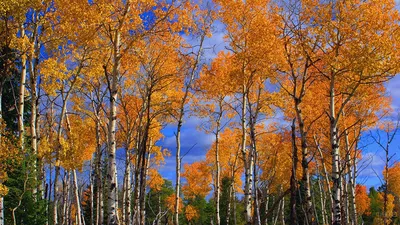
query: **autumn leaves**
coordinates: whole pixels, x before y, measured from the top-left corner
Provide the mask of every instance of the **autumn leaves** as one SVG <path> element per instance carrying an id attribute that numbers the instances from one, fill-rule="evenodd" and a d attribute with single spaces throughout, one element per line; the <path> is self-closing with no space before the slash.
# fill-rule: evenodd
<path id="1" fill-rule="evenodd" d="M 0 85 L 2 91 L 6 81 L 16 78 L 14 102 L 19 114 L 8 121 L 18 121 L 17 130 L 9 131 L 2 127 L 0 141 L 2 147 L 7 145 L 9 154 L 19 149 L 38 160 L 29 163 L 37 175 L 32 191 L 52 205 L 45 210 L 54 224 L 64 224 L 75 219 L 77 224 L 144 224 L 149 223 L 160 224 L 162 219 L 173 224 L 198 223 L 205 217 L 195 200 L 212 194 L 212 212 L 208 216 L 216 225 L 239 223 L 264 224 L 290 221 L 295 224 L 357 224 L 361 214 L 367 212 L 366 189 L 357 184 L 357 166 L 362 155 L 358 143 L 364 132 L 377 126 L 382 116 L 390 112 L 390 101 L 385 92 L 385 83 L 399 72 L 399 16 L 393 1 L 381 0 L 320 1 L 316 0 L 276 1 L 263 0 L 167 1 L 129 0 L 116 2 L 108 1 L 55 0 L 51 1 L 1 1 L 1 43 L 4 48 L 15 49 L 14 58 L 6 54 L 2 57 L 7 64 Z M 182 166 L 181 140 L 187 116 L 198 116 L 205 122 L 201 128 L 215 139 L 203 160 Z M 224 25 L 224 40 L 226 48 L 210 60 L 204 52 L 209 50 L 206 41 L 213 34 L 213 25 L 216 20 Z M 175 188 L 164 197 L 167 181 L 162 178 L 164 159 L 171 156 L 172 151 L 176 161 Z M 90 196 L 84 205 L 76 174 L 88 160 L 91 173 L 86 192 Z M 174 126 L 176 149 L 165 149 L 160 145 L 165 125 Z M 0 166 L 0 186 L 4 195 L 5 171 L 11 171 L 9 166 Z M 123 152 L 123 175 L 118 173 L 117 150 Z M 148 193 L 156 193 L 158 199 L 157 208 L 146 201 L 153 197 Z M 390 179 L 396 179 L 397 167 L 390 168 Z M 396 186 L 390 186 L 391 191 L 397 195 Z M 290 194 L 289 208 L 284 204 Z M 157 215 L 150 221 L 150 212 Z M 28 124 L 24 115 L 30 115 Z M 242 207 L 237 214 L 237 204 Z"/>

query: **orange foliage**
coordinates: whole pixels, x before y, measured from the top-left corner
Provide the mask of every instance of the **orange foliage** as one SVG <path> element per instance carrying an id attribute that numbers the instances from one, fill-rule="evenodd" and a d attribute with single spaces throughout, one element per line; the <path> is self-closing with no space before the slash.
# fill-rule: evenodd
<path id="1" fill-rule="evenodd" d="M 397 163 L 388 169 L 388 190 L 394 194 L 398 197 L 400 197 L 400 164 L 398 161 Z"/>
<path id="2" fill-rule="evenodd" d="M 268 132 L 259 137 L 258 145 L 259 153 L 259 160 L 258 160 L 260 169 L 263 171 L 260 178 L 269 182 L 271 192 L 275 193 L 280 191 L 280 188 L 287 189 L 290 184 L 290 180 L 292 164 L 291 154 L 292 150 L 292 145 L 289 132 L 282 133 Z M 297 174 L 299 176 L 301 176 L 300 165 Z"/>
<path id="3" fill-rule="evenodd" d="M 356 197 L 356 205 L 357 213 L 361 215 L 366 214 L 370 206 L 370 199 L 367 193 L 367 190 L 365 185 L 363 185 L 357 184 L 356 186 L 355 195 L 356 193 L 355 199 Z"/>
<path id="4" fill-rule="evenodd" d="M 387 201 L 386 218 L 387 218 L 389 222 L 388 223 L 390 224 L 391 219 L 393 216 L 395 204 L 394 203 L 395 198 L 392 194 L 388 194 L 387 197 Z M 384 206 L 384 194 L 381 192 L 379 192 L 378 195 L 378 202 L 383 212 Z M 383 221 L 383 215 L 380 216 L 375 218 L 378 221 Z M 382 224 L 384 223 L 378 222 L 374 223 L 375 224 Z"/>
<path id="5" fill-rule="evenodd" d="M 190 221 L 191 221 L 198 218 L 199 217 L 199 213 L 197 208 L 191 205 L 187 205 L 189 206 L 186 206 L 185 211 L 185 215 L 187 220 Z"/>
<path id="6" fill-rule="evenodd" d="M 194 198 L 198 195 L 203 197 L 207 196 L 211 189 L 210 185 L 212 182 L 211 169 L 206 161 L 198 161 L 200 162 L 195 162 L 191 164 L 184 164 L 184 171 L 181 176 L 186 179 L 186 184 L 181 188 L 186 197 L 190 198 Z"/>
<path id="7" fill-rule="evenodd" d="M 161 191 L 162 185 L 164 184 L 164 180 L 161 175 L 160 175 L 156 169 L 152 169 L 152 168 L 148 170 L 148 174 L 149 178 L 148 177 L 148 182 L 147 182 L 149 186 L 152 190 L 157 191 L 155 192 Z"/>
<path id="8" fill-rule="evenodd" d="M 61 138 L 61 147 L 60 158 L 62 166 L 66 169 L 76 169 L 81 170 L 84 162 L 90 160 L 96 148 L 96 144 L 95 129 L 93 120 L 89 118 L 82 118 L 77 115 L 69 115 L 68 121 L 69 125 L 67 125 L 70 129 L 67 134 L 65 138 Z"/>
<path id="9" fill-rule="evenodd" d="M 169 196 L 165 199 L 165 201 L 166 205 L 170 211 L 170 212 L 174 212 L 175 210 L 175 202 L 176 196 L 177 195 L 173 194 Z M 179 196 L 179 207 L 178 211 L 181 212 L 183 204 L 183 202 L 181 198 Z"/>
<path id="10" fill-rule="evenodd" d="M 231 129 L 227 128 L 220 134 L 219 141 L 219 155 L 221 174 L 221 179 L 226 178 L 233 178 L 236 187 L 236 191 L 240 193 L 242 191 L 241 187 L 242 183 L 240 171 L 244 167 L 239 158 L 240 151 L 239 153 L 241 140 L 240 134 L 241 136 L 240 130 L 236 129 Z M 216 168 L 215 167 L 215 144 L 214 142 L 210 149 L 206 154 L 206 158 L 207 162 L 211 164 L 212 168 Z M 217 172 L 213 169 L 212 172 L 213 173 Z"/>

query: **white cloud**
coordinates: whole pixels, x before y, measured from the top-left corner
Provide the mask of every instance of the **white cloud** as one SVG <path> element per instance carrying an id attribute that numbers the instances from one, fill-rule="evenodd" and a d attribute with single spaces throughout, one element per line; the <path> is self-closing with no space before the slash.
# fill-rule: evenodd
<path id="1" fill-rule="evenodd" d="M 399 75 L 390 80 L 387 85 L 387 90 L 390 95 L 393 99 L 392 106 L 395 110 L 400 109 L 400 75 Z M 398 0 L 399 1 L 400 3 L 400 0 Z"/>

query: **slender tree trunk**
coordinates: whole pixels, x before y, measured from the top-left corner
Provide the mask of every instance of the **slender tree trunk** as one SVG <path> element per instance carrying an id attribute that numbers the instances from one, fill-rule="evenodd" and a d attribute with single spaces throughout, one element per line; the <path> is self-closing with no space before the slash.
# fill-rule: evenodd
<path id="1" fill-rule="evenodd" d="M 127 168 L 126 166 L 123 180 L 122 198 L 122 216 L 121 218 L 122 224 L 125 224 L 126 218 L 126 203 L 127 191 L 127 187 L 125 186 L 129 185 L 127 183 Z M 125 163 L 125 165 L 127 164 L 127 160 Z M 127 150 L 126 153 L 127 155 Z"/>
<path id="2" fill-rule="evenodd" d="M 250 168 L 252 173 L 250 177 L 251 178 L 250 182 L 254 182 L 252 183 L 254 190 L 254 209 L 253 223 L 256 225 L 261 225 L 260 208 L 259 190 L 258 185 L 258 175 L 257 170 L 258 156 L 257 147 L 256 132 L 255 128 L 258 117 L 260 100 L 261 87 L 257 94 L 257 98 L 256 103 L 252 104 L 250 99 L 247 100 L 249 108 L 249 117 L 250 133 L 251 147 L 249 155 L 250 157 Z M 250 185 L 249 193 L 252 194 L 252 190 Z M 246 99 L 250 96 L 246 95 Z M 255 107 L 251 106 L 254 105 Z"/>
<path id="3" fill-rule="evenodd" d="M 346 177 L 344 180 L 344 188 L 343 192 L 345 195 L 345 221 L 349 224 L 354 224 L 353 204 L 352 206 L 351 202 L 353 201 L 352 188 L 352 170 L 351 161 L 352 163 L 351 156 L 351 149 L 349 141 L 348 132 L 346 127 L 344 127 L 345 131 L 344 133 L 345 135 L 346 161 L 345 164 Z M 345 116 L 343 111 L 343 117 Z M 351 209 L 351 214 L 350 212 Z"/>
<path id="4" fill-rule="evenodd" d="M 302 112 L 300 108 L 300 105 L 301 101 L 299 98 L 295 98 L 295 109 L 299 127 L 301 144 L 302 154 L 302 167 L 303 171 L 302 178 L 302 182 L 301 186 L 303 190 L 300 192 L 304 195 L 302 198 L 304 202 L 302 204 L 304 205 L 306 212 L 306 219 L 312 224 L 316 223 L 315 222 L 315 218 L 314 218 L 312 202 L 311 197 L 310 182 L 310 178 L 308 162 L 308 146 L 306 137 L 306 133 L 304 128 L 304 124 Z"/>
<path id="5" fill-rule="evenodd" d="M 357 154 L 357 145 L 355 145 L 354 151 L 354 156 L 352 160 L 353 161 L 352 166 L 353 169 L 351 174 L 350 175 L 349 179 L 351 191 L 351 199 L 352 199 L 351 203 L 353 207 L 352 208 L 352 213 L 354 225 L 358 225 L 358 218 L 356 204 L 356 198 L 355 200 L 356 192 L 355 194 L 356 184 L 357 166 L 356 162 Z"/>
<path id="6" fill-rule="evenodd" d="M 61 147 L 62 149 L 61 143 L 62 129 L 62 125 L 64 122 L 65 116 L 67 109 L 67 102 L 69 98 L 70 91 L 68 91 L 65 96 L 61 95 L 63 99 L 62 107 L 58 126 L 57 135 L 58 147 L 56 150 L 55 174 L 54 185 L 54 198 L 53 217 L 54 225 L 57 225 L 59 221 L 58 218 L 58 204 L 59 194 L 57 182 L 60 175 L 60 163 L 59 156 Z"/>
<path id="7" fill-rule="evenodd" d="M 291 130 L 292 136 L 292 167 L 290 185 L 291 190 L 290 205 L 290 221 L 292 221 L 292 224 L 297 225 L 298 223 L 297 218 L 297 189 L 297 169 L 298 159 L 297 152 L 295 128 L 295 119 L 293 119 L 292 124 Z"/>
<path id="8" fill-rule="evenodd" d="M 326 218 L 328 217 L 326 207 L 326 198 L 323 186 L 321 180 L 320 176 L 321 177 L 318 167 L 319 169 L 318 161 L 316 161 L 316 165 L 317 179 L 320 196 L 320 201 L 322 216 L 322 224 L 327 224 L 328 219 Z"/>
<path id="9" fill-rule="evenodd" d="M 4 222 L 4 200 L 3 196 L 0 196 L 0 225 L 5 225 Z"/>
<path id="10" fill-rule="evenodd" d="M 31 91 L 31 115 L 30 122 L 31 142 L 32 154 L 34 157 L 33 170 L 34 180 L 33 196 L 36 201 L 37 199 L 37 189 L 38 185 L 37 180 L 38 175 L 37 172 L 37 152 L 38 154 L 37 147 L 38 147 L 37 142 L 36 126 L 37 122 L 37 81 L 34 58 L 30 57 L 30 69 Z"/>
<path id="11" fill-rule="evenodd" d="M 90 191 L 90 225 L 95 225 L 94 216 L 95 211 L 94 210 L 94 192 L 95 174 L 95 164 L 93 160 L 94 159 L 96 158 L 95 154 L 92 160 L 90 160 L 91 175 L 90 173 L 90 185 L 89 183 Z"/>
<path id="12" fill-rule="evenodd" d="M 113 67 L 111 83 L 110 92 L 110 108 L 108 129 L 109 129 L 108 137 L 109 141 L 108 148 L 108 175 L 107 173 L 108 191 L 107 209 L 108 217 L 108 225 L 119 225 L 118 214 L 118 184 L 117 180 L 116 157 L 116 124 L 117 108 L 116 103 L 118 95 L 118 83 L 120 63 L 120 31 L 116 30 L 115 34 L 114 43 L 114 51 L 113 55 L 114 63 Z"/>
<path id="13" fill-rule="evenodd" d="M 282 198 L 281 213 L 280 215 L 281 219 L 281 225 L 285 225 L 285 200 L 286 199 Z M 283 192 L 283 189 L 281 185 L 281 192 Z"/>
<path id="14" fill-rule="evenodd" d="M 330 218 L 329 222 L 332 222 L 333 220 L 333 208 L 332 210 L 333 202 L 333 198 L 330 181 L 328 173 L 325 162 L 324 157 L 322 153 L 322 151 L 318 145 L 317 141 L 316 143 L 317 149 L 320 155 L 321 159 L 321 163 L 323 167 L 324 171 L 325 179 L 328 192 L 329 199 L 331 204 L 330 205 L 330 210 L 329 210 L 331 215 Z"/>
<path id="15" fill-rule="evenodd" d="M 223 110 L 221 105 L 220 103 L 219 111 L 219 115 L 217 120 L 217 124 L 215 136 L 216 140 L 215 141 L 215 152 L 216 172 L 216 176 L 215 180 L 216 180 L 215 188 L 216 188 L 215 192 L 215 196 L 216 212 L 215 210 L 216 216 L 216 225 L 220 225 L 221 221 L 220 220 L 220 169 L 219 150 L 219 136 L 220 126 L 220 122 L 222 115 L 222 110 Z"/>
<path id="16" fill-rule="evenodd" d="M 19 100 L 18 109 L 18 123 L 19 141 L 19 145 L 22 150 L 24 147 L 24 102 L 26 83 L 26 78 L 27 66 L 26 68 L 27 62 L 27 58 L 26 53 L 22 53 L 21 58 L 21 71 L 20 84 L 19 97 L 18 102 Z M 22 24 L 21 29 L 21 37 L 24 38 L 25 36 L 25 29 Z M 25 45 L 23 42 L 23 47 L 24 49 Z"/>
<path id="17" fill-rule="evenodd" d="M 49 163 L 49 182 L 47 187 L 46 185 L 46 192 L 47 202 L 49 203 L 51 202 L 52 190 L 52 165 L 53 164 Z M 47 221 L 46 225 L 48 225 L 51 220 L 51 214 L 49 208 L 50 208 L 50 204 L 47 204 L 46 208 L 47 216 Z M 54 225 L 54 222 L 53 223 Z"/>
<path id="18" fill-rule="evenodd" d="M 388 179 L 389 165 L 390 160 L 388 144 L 385 150 L 385 160 L 384 177 L 385 179 L 384 184 L 383 209 L 383 213 L 384 225 L 388 225 L 388 187 L 389 183 Z"/>
<path id="19" fill-rule="evenodd" d="M 129 150 L 127 150 L 127 156 L 126 161 L 127 159 L 126 165 L 126 169 L 125 173 L 126 177 L 125 182 L 125 206 L 124 204 L 125 209 L 123 213 L 125 215 L 125 219 L 124 221 L 126 225 L 132 224 L 131 223 L 131 180 L 131 155 Z"/>
<path id="20" fill-rule="evenodd" d="M 69 181 L 67 176 L 67 172 L 65 171 L 64 170 L 63 183 L 63 191 L 62 195 L 63 199 L 62 198 L 62 203 L 63 209 L 62 207 L 62 212 L 61 217 L 62 215 L 61 222 L 62 220 L 62 225 L 66 225 L 68 208 L 68 200 L 67 196 L 68 192 L 68 187 Z"/>
<path id="21" fill-rule="evenodd" d="M 79 189 L 78 185 L 77 178 L 76 170 L 73 170 L 73 174 L 74 192 L 76 205 L 76 209 L 77 223 L 78 221 L 77 225 L 82 225 L 83 223 L 82 213 L 79 194 Z"/>
<path id="22" fill-rule="evenodd" d="M 181 114 L 181 118 L 178 122 L 176 137 L 176 173 L 175 200 L 174 219 L 174 225 L 179 225 L 179 200 L 180 196 L 181 176 L 181 154 L 180 156 L 181 148 L 181 137 L 182 117 L 182 113 Z M 183 108 L 182 107 L 181 113 L 182 111 L 183 113 Z"/>
<path id="23" fill-rule="evenodd" d="M 162 211 L 161 206 L 161 191 L 159 191 L 158 194 L 158 211 L 156 221 L 156 225 L 160 225 L 161 219 L 161 215 Z"/>
<path id="24" fill-rule="evenodd" d="M 231 212 L 232 198 L 232 193 L 233 189 L 232 191 L 233 184 L 232 186 L 233 181 L 229 181 L 232 182 L 229 187 L 228 192 L 228 196 L 229 196 L 227 204 L 226 220 L 226 224 L 229 225 L 230 223 Z"/>
<path id="25" fill-rule="evenodd" d="M 333 203 L 332 201 L 333 220 L 332 218 L 333 225 L 340 225 L 342 220 L 341 211 L 341 196 L 342 192 L 341 188 L 342 182 L 339 165 L 340 157 L 339 144 L 338 137 L 337 122 L 335 108 L 335 96 L 334 83 L 335 85 L 334 77 L 331 77 L 330 86 L 330 113 L 329 111 L 330 119 L 330 137 L 332 156 L 332 178 L 333 184 L 332 195 Z"/>
<path id="26" fill-rule="evenodd" d="M 5 225 L 4 222 L 4 199 L 2 195 L 0 195 L 0 225 Z M 0 83 L 0 120 L 2 120 L 2 103 L 3 83 Z M 0 132 L 0 140 L 1 142 L 2 135 Z M 0 178 L 0 184 L 4 183 L 3 182 Z"/>
<path id="27" fill-rule="evenodd" d="M 233 182 L 232 190 L 231 194 L 232 192 L 233 210 L 233 225 L 237 225 L 237 203 L 236 198 L 235 183 Z"/>
<path id="28" fill-rule="evenodd" d="M 141 160 L 139 148 L 139 142 L 137 142 L 137 147 L 136 145 L 137 152 L 136 156 L 135 165 L 134 172 L 135 170 L 134 177 L 134 202 L 133 224 L 139 224 L 140 222 L 140 167 L 140 160 Z"/>
<path id="29" fill-rule="evenodd" d="M 265 215 L 268 215 L 267 214 L 269 210 L 269 197 L 270 199 L 269 192 L 269 188 L 268 186 L 266 187 L 265 196 L 266 194 L 265 199 Z M 264 224 L 267 225 L 268 225 L 268 217 L 266 216 L 265 219 Z"/>
<path id="30" fill-rule="evenodd" d="M 110 94 L 110 108 L 108 130 L 109 128 L 108 139 L 108 168 L 107 172 L 108 192 L 107 206 L 108 218 L 108 225 L 119 225 L 118 210 L 118 184 L 117 179 L 116 156 L 116 128 L 117 106 L 116 108 L 118 93 L 118 84 L 120 65 L 121 55 L 120 51 L 121 45 L 121 30 L 123 26 L 127 15 L 130 9 L 131 0 L 126 0 L 124 10 L 122 14 L 122 17 L 119 21 L 117 29 L 115 30 L 115 34 L 113 42 L 113 66 L 111 84 L 109 88 Z"/>
<path id="31" fill-rule="evenodd" d="M 274 213 L 272 221 L 274 222 L 274 225 L 276 225 L 278 221 L 280 213 L 279 213 L 281 209 L 282 201 L 283 200 L 279 200 L 279 204 L 277 208 L 276 209 L 276 213 Z M 273 197 L 273 201 L 274 203 L 274 199 Z"/>
<path id="32" fill-rule="evenodd" d="M 318 215 L 317 212 L 316 205 L 316 201 L 315 196 L 316 198 L 315 194 L 313 194 L 311 195 L 312 199 L 313 213 L 315 216 L 315 221 L 312 221 L 313 223 L 320 224 L 319 221 L 319 219 L 317 215 Z"/>
<path id="33" fill-rule="evenodd" d="M 146 178 L 148 175 L 148 171 L 150 163 L 150 158 L 151 154 L 149 153 L 148 153 L 146 159 L 144 159 L 143 168 L 143 174 L 141 178 L 141 192 L 140 207 L 140 211 L 141 225 L 145 225 L 146 213 L 146 208 L 145 204 L 146 196 Z M 150 152 L 150 150 L 152 147 L 152 142 L 151 138 L 149 142 L 148 150 L 147 152 Z"/>
<path id="34" fill-rule="evenodd" d="M 246 116 L 247 110 L 246 111 L 247 103 L 247 98 L 246 94 L 248 90 L 244 84 L 242 87 L 242 94 L 241 125 L 242 134 L 241 145 L 241 151 L 243 156 L 245 172 L 245 187 L 244 194 L 245 220 L 247 225 L 252 224 L 252 210 L 251 206 L 252 198 L 252 180 L 253 164 L 252 153 L 246 150 L 247 134 Z"/>
<path id="35" fill-rule="evenodd" d="M 101 165 L 102 152 L 101 149 L 102 146 L 101 141 L 101 129 L 100 118 L 98 112 L 99 112 L 94 105 L 93 106 L 93 110 L 95 110 L 96 122 L 96 143 L 95 164 L 95 181 L 97 190 L 96 191 L 96 225 L 103 225 L 103 217 L 104 219 L 103 212 L 104 212 L 103 205 L 103 191 Z"/>

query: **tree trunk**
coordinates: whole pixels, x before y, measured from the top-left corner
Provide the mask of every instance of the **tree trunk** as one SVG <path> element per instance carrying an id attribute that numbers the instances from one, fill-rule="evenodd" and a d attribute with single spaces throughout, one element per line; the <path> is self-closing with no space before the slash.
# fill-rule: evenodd
<path id="1" fill-rule="evenodd" d="M 318 161 L 316 161 L 316 167 L 317 179 L 320 196 L 320 201 L 322 216 L 322 224 L 327 224 L 328 219 L 327 218 L 328 216 L 326 212 L 326 198 L 323 186 L 321 181 L 321 177 L 318 167 L 319 169 Z"/>
<path id="2" fill-rule="evenodd" d="M 99 109 L 94 106 L 94 102 L 92 100 L 92 106 L 95 113 L 96 119 L 96 143 L 95 164 L 95 183 L 97 188 L 96 193 L 96 225 L 103 225 L 103 217 L 104 219 L 103 212 L 104 212 L 103 205 L 103 190 L 101 165 L 102 157 L 102 151 L 101 146 L 102 148 L 101 139 L 101 127 L 99 113 Z"/>
<path id="3" fill-rule="evenodd" d="M 107 203 L 108 223 L 110 225 L 115 225 L 119 224 L 118 215 L 118 184 L 117 180 L 116 157 L 116 124 L 117 108 L 116 103 L 118 95 L 118 83 L 120 63 L 120 31 L 116 30 L 115 34 L 114 43 L 114 48 L 113 57 L 114 63 L 113 67 L 111 83 L 111 87 L 109 87 L 110 95 L 110 105 L 109 122 L 108 126 L 109 130 L 108 137 L 109 141 L 108 148 L 108 172 L 107 176 L 108 190 L 108 199 Z"/>
<path id="4" fill-rule="evenodd" d="M 265 214 L 267 214 L 269 210 L 269 188 L 267 185 L 265 192 Z M 266 225 L 268 225 L 268 218 L 266 215 L 264 223 Z"/>
<path id="5" fill-rule="evenodd" d="M 174 219 L 174 225 L 179 225 L 179 199 L 180 195 L 181 177 L 181 158 L 180 154 L 181 148 L 181 135 L 182 119 L 182 115 L 181 118 L 178 122 L 176 137 L 176 173 L 175 200 Z M 183 108 L 181 111 L 183 112 Z"/>
<path id="6" fill-rule="evenodd" d="M 146 178 L 148 175 L 148 171 L 150 164 L 150 158 L 151 154 L 149 153 L 147 154 L 147 158 L 144 160 L 143 167 L 143 173 L 141 179 L 141 192 L 140 207 L 140 211 L 141 225 L 145 225 L 146 213 L 146 208 L 145 204 L 146 196 L 146 186 L 147 182 Z M 150 150 L 152 147 L 152 142 L 151 138 L 149 142 L 148 150 L 147 152 L 150 152 Z"/>
<path id="7" fill-rule="evenodd" d="M 388 225 L 388 187 L 389 183 L 388 176 L 389 164 L 391 156 L 389 156 L 389 141 L 386 145 L 385 154 L 385 159 L 384 178 L 384 183 L 383 208 L 383 215 L 384 225 Z"/>
<path id="8" fill-rule="evenodd" d="M 161 206 L 161 191 L 159 191 L 158 196 L 158 211 L 156 221 L 157 219 L 156 224 L 156 225 L 160 225 L 161 219 L 161 215 L 162 211 Z"/>
<path id="9" fill-rule="evenodd" d="M 124 187 L 125 187 L 124 209 L 123 214 L 125 218 L 124 223 L 127 225 L 131 224 L 131 179 L 131 155 L 129 150 L 127 150 L 126 157 L 126 169 L 125 174 L 126 178 L 124 179 L 125 181 Z"/>
<path id="10" fill-rule="evenodd" d="M 329 111 L 330 119 L 330 137 L 332 156 L 332 180 L 333 184 L 332 193 L 332 197 L 333 201 L 332 204 L 333 220 L 332 218 L 333 225 L 340 225 L 342 220 L 341 213 L 341 196 L 342 192 L 341 188 L 342 182 L 339 165 L 340 161 L 340 156 L 337 125 L 337 120 L 335 110 L 335 100 L 334 79 L 332 76 L 330 84 L 330 113 Z"/>
<path id="11" fill-rule="evenodd" d="M 281 221 L 281 225 L 285 225 L 285 200 L 286 199 L 282 198 L 281 214 L 280 213 Z M 283 188 L 281 186 L 281 192 L 283 192 Z"/>
<path id="12" fill-rule="evenodd" d="M 215 180 L 216 180 L 215 188 L 216 188 L 215 192 L 215 196 L 216 212 L 215 210 L 216 216 L 216 225 L 220 225 L 220 178 L 220 170 L 219 151 L 219 138 L 220 124 L 220 120 L 222 116 L 222 107 L 220 103 L 219 111 L 219 115 L 217 120 L 217 124 L 215 136 L 216 140 L 215 141 L 215 152 L 216 172 L 216 176 Z"/>
<path id="13" fill-rule="evenodd" d="M 251 210 L 252 202 L 252 180 L 253 164 L 252 153 L 246 150 L 247 134 L 246 116 L 247 98 L 246 94 L 248 90 L 244 84 L 242 87 L 242 94 L 241 125 L 242 132 L 241 147 L 241 151 L 243 156 L 245 172 L 245 187 L 244 194 L 245 220 L 247 225 L 252 224 L 252 208 Z"/>
<path id="14" fill-rule="evenodd" d="M 328 173 L 325 162 L 324 157 L 322 153 L 322 151 L 319 146 L 316 140 L 315 140 L 316 142 L 317 149 L 320 155 L 321 159 L 321 163 L 323 167 L 324 171 L 325 179 L 328 192 L 329 199 L 331 204 L 330 205 L 330 210 L 329 210 L 331 214 L 329 222 L 333 221 L 333 208 L 332 210 L 333 202 L 333 197 L 331 188 L 330 181 Z M 327 215 L 327 219 L 329 219 L 328 217 Z M 315 139 L 315 137 L 313 138 Z M 327 206 L 326 204 L 325 206 Z"/>
<path id="15" fill-rule="evenodd" d="M 290 185 L 291 190 L 290 205 L 290 221 L 292 221 L 292 224 L 297 225 L 298 223 L 297 218 L 297 209 L 296 211 L 297 205 L 297 174 L 297 166 L 298 162 L 297 149 L 296 143 L 295 126 L 295 119 L 293 119 L 291 128 L 292 138 L 292 167 Z"/>
<path id="16" fill-rule="evenodd" d="M 228 225 L 230 224 L 231 210 L 232 199 L 232 195 L 233 189 L 232 191 L 233 184 L 232 186 L 233 181 L 230 182 L 232 182 L 229 187 L 228 193 L 229 199 L 227 203 L 226 221 L 226 224 Z"/>
<path id="17" fill-rule="evenodd" d="M 69 180 L 68 176 L 69 172 L 64 171 L 63 182 L 63 189 L 62 198 L 63 196 L 62 203 L 63 207 L 61 217 L 62 215 L 61 222 L 62 220 L 62 225 L 66 225 L 68 220 L 68 208 L 69 200 L 68 202 L 69 186 Z"/>
<path id="18" fill-rule="evenodd" d="M 37 200 L 37 186 L 38 188 L 37 179 L 38 176 L 37 171 L 37 152 L 38 154 L 37 147 L 38 147 L 37 142 L 36 126 L 37 122 L 37 81 L 34 58 L 30 57 L 30 70 L 31 92 L 31 115 L 30 122 L 31 142 L 32 154 L 34 157 L 33 169 L 34 183 L 33 193 L 32 193 L 35 200 Z"/>
<path id="19" fill-rule="evenodd" d="M 140 153 L 136 154 L 136 164 L 134 170 L 135 170 L 134 179 L 135 183 L 134 190 L 134 204 L 133 223 L 135 224 L 139 224 L 140 222 L 140 178 L 139 180 L 140 172 L 140 168 L 138 163 L 140 158 L 139 154 Z"/>
<path id="20" fill-rule="evenodd" d="M 354 225 L 358 225 L 358 218 L 356 204 L 356 198 L 355 200 L 356 192 L 355 194 L 356 184 L 357 166 L 356 162 L 357 154 L 357 144 L 356 144 L 354 149 L 355 153 L 354 156 L 352 160 L 353 162 L 352 167 L 353 169 L 351 174 L 349 178 L 350 180 L 351 196 L 352 200 L 351 203 L 353 207 L 352 208 L 352 213 Z"/>
<path id="21" fill-rule="evenodd" d="M 233 209 L 233 225 L 237 225 L 237 208 L 236 193 L 234 184 L 235 184 L 233 181 L 232 185 L 233 183 L 232 188 L 232 190 L 231 195 L 232 193 Z"/>
<path id="22" fill-rule="evenodd" d="M 19 97 L 18 102 L 19 100 L 18 109 L 18 123 L 19 141 L 19 145 L 21 149 L 24 149 L 24 102 L 26 83 L 26 77 L 27 67 L 26 69 L 27 61 L 27 57 L 25 52 L 23 52 L 21 56 L 21 71 L 20 84 Z M 22 25 L 21 28 L 21 37 L 24 38 L 25 36 L 25 29 Z M 23 41 L 23 45 L 22 48 L 25 48 L 25 44 Z"/>
<path id="23" fill-rule="evenodd" d="M 343 180 L 344 184 L 344 190 L 343 190 L 345 201 L 345 221 L 349 224 L 354 224 L 353 209 L 353 205 L 349 206 L 353 200 L 352 199 L 352 177 L 351 172 L 352 174 L 351 157 L 351 149 L 349 141 L 348 132 L 346 127 L 344 127 L 345 143 L 346 153 L 345 157 L 346 157 L 345 167 L 346 175 L 345 179 Z M 343 117 L 345 116 L 343 110 Z M 350 210 L 352 211 L 350 214 Z"/>
<path id="24" fill-rule="evenodd" d="M 0 225 L 5 225 L 4 222 L 4 200 L 3 196 L 0 196 Z M 0 83 L 0 120 L 2 120 L 2 99 L 3 83 Z M 0 178 L 0 184 L 4 183 L 3 182 Z M 1 135 L 2 135 L 0 132 L 0 142 L 2 137 Z"/>
<path id="25" fill-rule="evenodd" d="M 59 194 L 57 182 L 60 175 L 60 163 L 59 156 L 61 147 L 62 125 L 64 121 L 67 108 L 67 103 L 69 96 L 70 92 L 69 90 L 66 94 L 65 99 L 62 94 L 61 96 L 63 99 L 62 107 L 59 121 L 58 126 L 57 135 L 58 147 L 56 150 L 55 174 L 54 185 L 54 198 L 53 217 L 54 225 L 58 225 L 58 201 L 59 197 L 58 194 Z"/>
<path id="26" fill-rule="evenodd" d="M 91 170 L 90 177 L 90 182 L 89 186 L 90 190 L 90 225 L 94 225 L 94 191 L 95 173 L 95 164 L 93 160 L 90 160 L 90 172 Z M 96 152 L 93 157 L 94 160 L 96 157 Z"/>
<path id="27" fill-rule="evenodd" d="M 5 225 L 4 222 L 4 200 L 3 196 L 0 196 L 0 225 Z"/>
<path id="28" fill-rule="evenodd" d="M 78 222 L 77 225 L 82 225 L 83 223 L 82 213 L 80 200 L 79 193 L 76 170 L 74 168 L 73 173 L 73 175 L 74 191 L 76 207 L 76 211 L 77 221 Z"/>
<path id="29" fill-rule="evenodd" d="M 295 98 L 295 107 L 298 123 L 300 134 L 301 145 L 302 153 L 302 163 L 301 163 L 303 171 L 302 177 L 302 181 L 301 185 L 302 189 L 301 193 L 302 193 L 303 204 L 305 208 L 306 212 L 306 219 L 312 224 L 316 223 L 315 222 L 315 218 L 314 218 L 312 202 L 311 197 L 310 182 L 310 178 L 308 162 L 308 146 L 306 137 L 306 133 L 304 128 L 304 124 L 302 112 L 300 108 L 300 105 L 301 101 L 299 98 Z"/>

